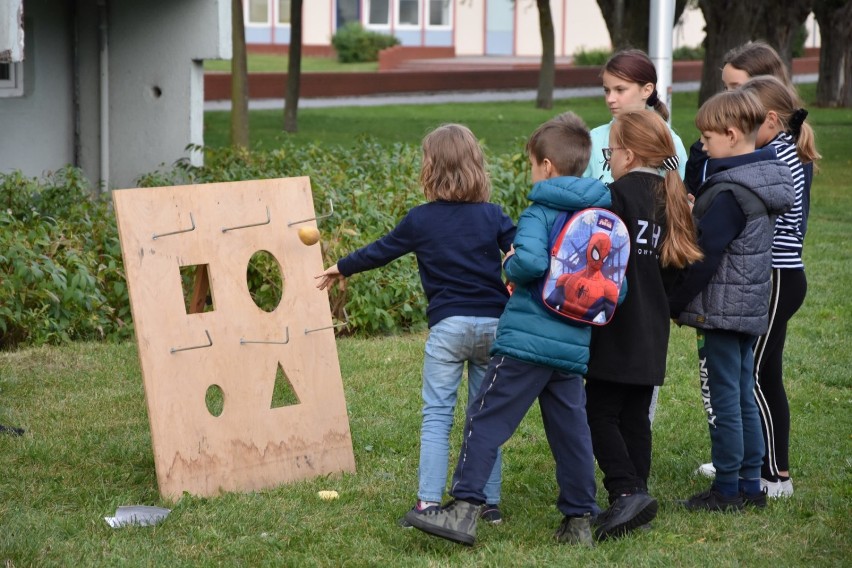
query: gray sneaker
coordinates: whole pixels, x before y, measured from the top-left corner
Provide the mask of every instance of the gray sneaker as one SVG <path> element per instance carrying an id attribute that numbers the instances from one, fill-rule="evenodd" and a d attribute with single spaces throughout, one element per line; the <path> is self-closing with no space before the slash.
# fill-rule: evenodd
<path id="1" fill-rule="evenodd" d="M 587 514 L 580 517 L 570 517 L 566 516 L 555 533 L 554 537 L 559 543 L 580 545 L 590 547 L 595 547 L 591 529 L 591 514 Z"/>
<path id="2" fill-rule="evenodd" d="M 480 512 L 481 506 L 466 501 L 456 500 L 435 511 L 417 512 L 409 511 L 405 516 L 405 520 L 414 527 L 429 534 L 470 546 L 474 544 L 476 537 L 476 527 Z"/>

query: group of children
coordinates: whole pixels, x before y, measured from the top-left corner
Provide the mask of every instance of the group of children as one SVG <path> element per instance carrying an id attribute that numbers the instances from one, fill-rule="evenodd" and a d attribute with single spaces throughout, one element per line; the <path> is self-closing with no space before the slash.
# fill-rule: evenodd
<path id="1" fill-rule="evenodd" d="M 755 398 L 755 340 L 766 336 L 777 271 L 800 270 L 810 177 L 801 167 L 819 158 L 795 92 L 776 78 L 758 77 L 709 99 L 695 116 L 703 152 L 691 199 L 682 180 L 688 162 L 683 144 L 666 123 L 667 110 L 657 97 L 654 65 L 642 51 L 631 50 L 614 54 L 601 75 L 613 121 L 590 132 L 580 118 L 569 111 L 544 123 L 530 136 L 526 149 L 532 170 L 531 202 L 515 226 L 499 206 L 489 203 L 490 185 L 480 145 L 471 131 L 458 123 L 441 126 L 424 137 L 420 180 L 427 202 L 411 210 L 388 235 L 350 254 L 318 276 L 318 288 L 414 252 L 428 305 L 429 332 L 423 366 L 423 410 L 417 503 L 399 522 L 436 536 L 472 546 L 478 521 L 500 522 L 501 446 L 510 438 L 536 399 L 556 465 L 557 507 L 564 517 L 555 534 L 556 541 L 589 546 L 648 524 L 657 514 L 658 503 L 648 492 L 654 393 L 664 380 L 670 319 L 697 329 L 701 390 L 708 417 L 715 480 L 709 490 L 682 501 L 689 510 L 724 510 L 766 505 L 766 495 L 788 464 L 766 466 L 762 421 Z M 561 213 L 604 206 L 625 220 L 631 245 L 626 277 L 612 321 L 600 327 L 565 322 L 551 315 L 541 302 L 539 284 L 550 265 L 550 234 Z M 442 506 L 454 409 L 465 365 L 468 369 L 468 405 L 459 455 L 449 490 L 453 500 Z M 594 461 L 602 469 L 609 505 L 603 512 L 597 506 Z M 779 376 L 785 326 L 774 344 Z"/>

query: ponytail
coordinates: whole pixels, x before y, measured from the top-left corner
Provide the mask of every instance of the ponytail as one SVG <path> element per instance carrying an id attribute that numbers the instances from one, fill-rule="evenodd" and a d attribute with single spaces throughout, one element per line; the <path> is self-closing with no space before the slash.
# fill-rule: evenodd
<path id="1" fill-rule="evenodd" d="M 661 266 L 667 267 L 683 268 L 688 265 L 701 260 L 703 253 L 697 243 L 697 232 L 687 198 L 687 193 L 684 185 L 677 172 L 669 170 L 658 186 L 663 193 L 666 215 L 666 231 L 664 239 L 661 245 Z"/>
<path id="2" fill-rule="evenodd" d="M 645 110 L 636 112 L 630 112 L 618 118 L 612 125 L 610 135 L 615 137 L 619 146 L 632 150 L 642 166 L 656 169 L 662 177 L 654 184 L 657 203 L 664 205 L 666 229 L 660 248 L 660 263 L 662 267 L 682 268 L 703 258 L 703 254 L 697 243 L 697 233 L 687 198 L 686 189 L 678 173 L 678 160 L 673 139 L 669 128 L 659 114 Z"/>
<path id="3" fill-rule="evenodd" d="M 668 121 L 669 117 L 669 112 L 665 103 L 660 100 L 656 88 L 655 88 L 651 95 L 646 102 L 647 106 L 652 108 L 664 119 L 662 120 Z"/>
<path id="4" fill-rule="evenodd" d="M 814 169 L 816 172 L 816 161 L 823 157 L 817 151 L 815 143 L 815 137 L 813 129 L 806 121 L 800 127 L 798 137 L 796 137 L 796 144 L 797 154 L 800 160 L 803 164 L 814 163 Z"/>

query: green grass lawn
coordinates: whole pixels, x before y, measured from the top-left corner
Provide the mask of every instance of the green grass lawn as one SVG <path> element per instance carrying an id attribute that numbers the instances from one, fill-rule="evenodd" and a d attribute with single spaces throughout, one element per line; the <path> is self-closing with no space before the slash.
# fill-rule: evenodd
<path id="1" fill-rule="evenodd" d="M 290 484 L 269 490 L 207 498 L 185 496 L 176 503 L 162 502 L 158 493 L 142 380 L 135 346 L 86 343 L 0 352 L 0 423 L 25 427 L 25 437 L 0 436 L 0 563 L 10 566 L 625 566 L 848 566 L 852 553 L 849 515 L 852 508 L 852 351 L 849 347 L 852 279 L 852 180 L 852 110 L 810 109 L 824 161 L 815 180 L 805 257 L 809 287 L 807 301 L 790 325 L 785 362 L 786 383 L 792 411 L 791 469 L 796 493 L 790 500 L 772 502 L 765 511 L 736 514 L 689 514 L 675 502 L 705 488 L 708 482 L 691 474 L 710 455 L 707 429 L 698 388 L 694 332 L 675 327 L 670 345 L 668 373 L 656 419 L 651 491 L 662 503 L 652 529 L 587 550 L 558 546 L 550 537 L 561 519 L 555 507 L 554 467 L 537 408 L 533 408 L 504 450 L 503 525 L 480 527 L 478 544 L 470 549 L 395 526 L 396 520 L 413 504 L 416 489 L 423 334 L 366 339 L 340 338 L 338 349 L 358 473 Z M 326 109 L 300 113 L 301 137 L 343 144 L 358 131 L 380 132 L 387 142 L 417 143 L 427 128 L 444 121 L 467 121 L 494 151 L 521 151 L 520 140 L 552 113 L 532 110 L 531 103 L 369 109 Z M 102 520 L 122 504 L 162 505 L 174 510 L 158 527 L 112 529 Z M 575 108 L 593 126 L 607 119 L 600 99 L 561 101 L 557 109 Z M 675 125 L 691 133 L 687 111 L 690 96 L 675 96 Z M 338 112 L 338 136 L 326 138 L 313 130 L 332 111 Z M 341 499 L 325 503 L 315 496 L 321 489 L 336 489 Z M 339 119 L 369 113 L 358 126 Z M 452 453 L 458 449 L 458 432 L 454 433 Z"/>
<path id="2" fill-rule="evenodd" d="M 384 143 L 418 143 L 426 133 L 442 123 L 453 122 L 466 124 L 492 153 L 511 153 L 523 151 L 526 137 L 540 124 L 560 111 L 573 110 L 594 126 L 609 120 L 609 112 L 599 99 L 580 98 L 555 102 L 553 110 L 536 109 L 532 102 L 459 103 L 414 105 L 391 105 L 379 107 L 341 107 L 300 109 L 298 113 L 299 133 L 283 133 L 283 104 L 281 110 L 256 110 L 250 112 L 250 147 L 268 150 L 276 148 L 285 136 L 299 142 L 316 142 L 348 146 L 360 135 L 369 135 Z M 204 136 L 205 144 L 211 147 L 229 146 L 230 111 L 207 111 L 205 115 Z M 678 97 L 675 104 L 683 104 L 683 108 L 695 109 L 696 93 Z"/>
<path id="3" fill-rule="evenodd" d="M 362 72 L 366 71 L 373 72 L 378 70 L 378 62 L 340 63 L 336 58 L 318 57 L 302 57 L 301 68 L 303 73 L 320 72 Z M 249 54 L 247 58 L 248 72 L 253 73 L 286 73 L 288 69 L 289 57 L 285 54 L 281 55 L 271 54 Z M 231 72 L 231 60 L 204 60 L 204 70 L 214 72 Z"/>

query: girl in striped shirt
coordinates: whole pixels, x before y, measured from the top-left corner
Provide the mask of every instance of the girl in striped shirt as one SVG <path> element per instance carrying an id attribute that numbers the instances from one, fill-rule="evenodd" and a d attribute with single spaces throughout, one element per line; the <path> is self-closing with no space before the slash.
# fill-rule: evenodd
<path id="1" fill-rule="evenodd" d="M 808 112 L 800 107 L 798 95 L 775 76 L 763 75 L 748 80 L 740 88 L 756 95 L 767 111 L 767 118 L 758 132 L 757 147 L 773 146 L 778 157 L 790 167 L 796 192 L 794 205 L 789 211 L 779 216 L 775 222 L 772 252 L 772 290 L 770 302 L 770 326 L 766 334 L 759 338 L 755 346 L 755 395 L 760 413 L 766 450 L 761 475 L 761 485 L 770 497 L 789 497 L 793 492 L 789 471 L 789 441 L 790 419 L 788 402 L 782 379 L 782 359 L 788 322 L 803 303 L 807 289 L 802 253 L 810 202 L 810 189 L 816 161 L 821 157 L 816 150 L 813 129 L 805 121 Z"/>

